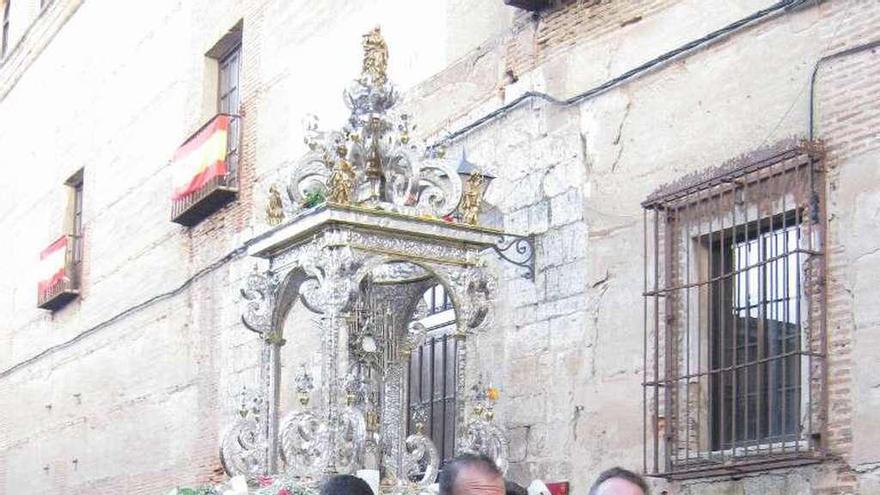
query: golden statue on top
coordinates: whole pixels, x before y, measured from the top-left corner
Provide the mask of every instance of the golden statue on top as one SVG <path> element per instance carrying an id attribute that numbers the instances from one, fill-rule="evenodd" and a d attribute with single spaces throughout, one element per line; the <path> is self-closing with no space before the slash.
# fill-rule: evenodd
<path id="1" fill-rule="evenodd" d="M 340 143 L 337 148 L 337 152 L 339 159 L 336 163 L 327 181 L 327 201 L 333 203 L 348 205 L 352 204 L 356 173 L 350 162 L 345 158 L 347 151 L 346 147 Z"/>
<path id="2" fill-rule="evenodd" d="M 266 210 L 266 222 L 270 225 L 279 225 L 284 219 L 283 205 L 279 190 L 275 184 L 272 184 L 269 189 L 269 198 Z"/>
<path id="3" fill-rule="evenodd" d="M 474 170 L 469 176 L 463 196 L 462 196 L 460 209 L 462 214 L 462 223 L 470 225 L 477 225 L 481 204 L 483 188 L 485 182 L 485 178 L 478 170 Z"/>
<path id="4" fill-rule="evenodd" d="M 362 81 L 377 86 L 383 86 L 387 80 L 388 48 L 386 43 L 381 34 L 380 27 L 377 26 L 369 32 L 363 35 L 363 39 L 362 43 L 363 51 Z"/>

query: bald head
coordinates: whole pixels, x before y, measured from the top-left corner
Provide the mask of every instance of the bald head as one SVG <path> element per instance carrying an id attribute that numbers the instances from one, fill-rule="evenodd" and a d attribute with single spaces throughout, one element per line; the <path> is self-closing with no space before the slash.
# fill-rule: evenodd
<path id="1" fill-rule="evenodd" d="M 590 495 L 649 495 L 649 490 L 647 484 L 643 478 L 637 474 L 619 467 L 615 467 L 601 473 L 591 488 Z"/>
<path id="2" fill-rule="evenodd" d="M 444 466 L 440 476 L 440 495 L 505 495 L 505 484 L 501 472 L 490 458 L 480 455 L 466 454 L 458 457 Z"/>
<path id="3" fill-rule="evenodd" d="M 597 488 L 595 495 L 646 495 L 644 491 L 637 485 L 627 480 L 616 478 L 612 478 L 600 484 Z"/>

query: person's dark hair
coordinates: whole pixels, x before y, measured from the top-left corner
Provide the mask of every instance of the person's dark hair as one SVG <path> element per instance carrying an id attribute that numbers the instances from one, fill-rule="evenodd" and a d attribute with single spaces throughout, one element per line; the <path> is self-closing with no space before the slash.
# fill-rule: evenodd
<path id="1" fill-rule="evenodd" d="M 452 495 L 455 482 L 461 470 L 467 467 L 471 467 L 479 469 L 487 473 L 501 477 L 502 473 L 492 459 L 485 455 L 467 454 L 461 454 L 451 461 L 444 465 L 439 478 L 439 495 Z"/>
<path id="2" fill-rule="evenodd" d="M 374 495 L 371 488 L 363 479 L 350 475 L 338 475 L 329 479 L 322 484 L 320 490 L 320 495 Z"/>
<path id="3" fill-rule="evenodd" d="M 601 484 L 608 480 L 616 478 L 625 480 L 639 487 L 645 495 L 649 495 L 649 488 L 643 477 L 638 474 L 620 467 L 614 467 L 601 472 L 593 484 L 589 492 L 589 495 L 596 495 Z"/>
<path id="4" fill-rule="evenodd" d="M 518 484 L 508 480 L 505 480 L 505 495 L 528 495 L 528 490 L 524 487 Z"/>

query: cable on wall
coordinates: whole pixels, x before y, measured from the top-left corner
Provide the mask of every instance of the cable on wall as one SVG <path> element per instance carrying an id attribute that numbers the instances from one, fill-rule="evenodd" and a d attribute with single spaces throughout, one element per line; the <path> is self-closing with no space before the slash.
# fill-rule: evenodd
<path id="1" fill-rule="evenodd" d="M 809 107 L 808 134 L 810 142 L 814 139 L 815 131 L 815 90 L 817 75 L 821 65 L 830 60 L 847 56 L 880 47 L 880 39 L 879 39 L 846 49 L 834 53 L 820 58 L 815 64 L 811 74 L 809 96 Z"/>
<path id="2" fill-rule="evenodd" d="M 725 26 L 702 37 L 684 44 L 597 86 L 564 100 L 559 99 L 545 93 L 530 91 L 523 94 L 507 104 L 479 118 L 467 125 L 455 131 L 448 134 L 429 147 L 431 149 L 447 145 L 456 139 L 506 114 L 527 100 L 539 99 L 558 106 L 571 106 L 598 95 L 621 84 L 655 69 L 665 63 L 678 58 L 682 55 L 720 40 L 722 38 L 758 21 L 785 11 L 794 9 L 814 0 L 783 0 Z"/>
<path id="3" fill-rule="evenodd" d="M 175 288 L 149 298 L 126 309 L 78 334 L 67 341 L 51 346 L 36 354 L 0 372 L 0 378 L 4 378 L 18 370 L 23 368 L 47 356 L 72 345 L 94 334 L 120 320 L 150 306 L 155 303 L 171 298 L 181 293 L 199 279 L 245 253 L 248 245 L 242 245 L 216 261 L 204 267 L 195 273 Z"/>

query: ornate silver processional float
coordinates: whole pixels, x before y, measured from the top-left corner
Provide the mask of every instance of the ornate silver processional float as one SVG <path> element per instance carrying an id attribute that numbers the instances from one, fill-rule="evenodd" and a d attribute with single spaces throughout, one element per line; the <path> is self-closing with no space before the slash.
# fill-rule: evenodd
<path id="1" fill-rule="evenodd" d="M 533 244 L 530 237 L 512 235 L 477 224 L 483 194 L 490 177 L 463 160 L 455 163 L 413 137 L 411 117 L 394 109 L 399 94 L 386 77 L 388 51 L 378 28 L 364 35 L 363 72 L 343 94 L 352 115 L 340 131 L 322 132 L 313 117 L 306 122 L 307 155 L 294 166 L 282 183 L 271 186 L 266 220 L 273 227 L 250 242 L 249 254 L 268 261 L 269 270 L 252 272 L 244 289 L 244 325 L 262 337 L 260 387 L 244 394 L 240 414 L 222 437 L 221 460 L 229 476 L 243 475 L 252 485 L 267 474 L 314 482 L 336 473 L 354 473 L 362 469 L 380 473 L 382 493 L 419 493 L 435 482 L 442 455 L 423 429 L 425 411 L 411 409 L 405 399 L 410 353 L 424 342 L 427 327 L 411 319 L 425 290 L 440 283 L 450 296 L 455 313 L 453 336 L 459 342 L 455 368 L 455 452 L 482 452 L 506 468 L 507 439 L 493 420 L 492 405 L 498 390 L 466 382 L 466 339 L 489 326 L 495 283 L 483 259 L 490 250 L 525 269 L 526 277 L 533 276 Z M 315 381 L 304 366 L 290 379 L 299 405 L 293 413 L 281 414 L 283 326 L 287 315 L 298 302 L 310 311 L 321 335 L 320 401 L 311 400 Z M 408 436 L 407 421 L 416 425 Z"/>

